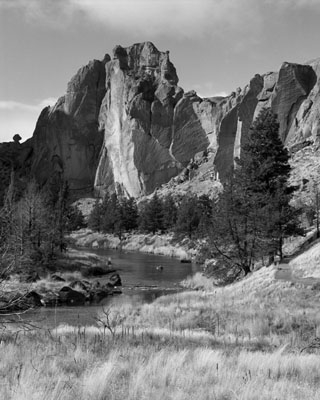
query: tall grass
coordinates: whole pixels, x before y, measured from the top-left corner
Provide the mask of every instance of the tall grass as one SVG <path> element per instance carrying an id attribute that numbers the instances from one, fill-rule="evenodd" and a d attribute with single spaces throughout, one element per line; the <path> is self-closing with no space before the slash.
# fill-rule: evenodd
<path id="1" fill-rule="evenodd" d="M 300 255 L 290 262 L 290 266 L 294 274 L 298 276 L 305 277 L 309 277 L 320 278 L 320 243 L 317 243 L 309 249 Z"/>
<path id="2" fill-rule="evenodd" d="M 275 281 L 273 268 L 263 268 L 242 281 L 225 288 L 213 288 L 208 291 L 191 291 L 163 297 L 150 304 L 114 304 L 99 315 L 100 325 L 96 327 L 56 327 L 52 332 L 45 329 L 25 334 L 14 335 L 7 332 L 0 339 L 0 374 L 3 378 L 0 387 L 0 398 L 18 400 L 24 399 L 59 400 L 119 399 L 138 400 L 150 399 L 193 400 L 239 400 L 315 400 L 320 398 L 320 364 L 319 349 L 307 347 L 315 338 L 320 336 L 320 317 L 318 311 L 320 293 L 316 290 L 298 287 L 290 283 Z"/>
<path id="3" fill-rule="evenodd" d="M 124 340 L 120 338 L 115 339 L 87 331 L 85 338 L 77 333 L 69 333 L 51 340 L 43 334 L 36 338 L 23 337 L 15 344 L 7 344 L 0 348 L 0 374 L 6 377 L 0 386 L 0 397 L 4 399 L 35 399 L 39 400 L 74 399 L 115 399 L 141 400 L 158 399 L 209 399 L 263 399 L 317 400 L 320 394 L 320 360 L 318 356 L 311 354 L 284 353 L 282 349 L 272 353 L 240 351 L 228 352 L 205 346 L 162 345 L 160 341 L 147 342 L 132 338 Z"/>

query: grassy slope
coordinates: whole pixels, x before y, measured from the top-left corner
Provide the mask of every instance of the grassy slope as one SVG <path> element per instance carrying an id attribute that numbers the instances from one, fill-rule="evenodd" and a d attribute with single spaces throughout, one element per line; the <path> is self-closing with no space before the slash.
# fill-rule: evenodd
<path id="1" fill-rule="evenodd" d="M 51 332 L 37 331 L 33 334 L 3 337 L 0 348 L 0 375 L 5 378 L 0 386 L 0 398 L 13 399 L 143 399 L 217 399 L 221 400 L 234 399 L 266 399 L 315 400 L 320 398 L 320 360 L 317 349 L 306 348 L 320 333 L 320 317 L 318 311 L 320 293 L 317 289 L 275 279 L 275 268 L 262 268 L 242 281 L 225 288 L 209 288 L 205 291 L 191 291 L 157 299 L 154 303 L 137 305 L 123 304 L 109 310 L 109 324 L 103 312 L 100 317 L 107 324 L 99 328 L 83 328 L 58 327 Z M 320 248 L 316 246 L 294 261 L 307 273 L 308 269 L 315 271 Z"/>
<path id="2" fill-rule="evenodd" d="M 309 249 L 302 254 L 297 257 L 290 262 L 290 266 L 292 270 L 297 276 L 306 277 L 320 278 L 320 242 L 318 242 Z"/>

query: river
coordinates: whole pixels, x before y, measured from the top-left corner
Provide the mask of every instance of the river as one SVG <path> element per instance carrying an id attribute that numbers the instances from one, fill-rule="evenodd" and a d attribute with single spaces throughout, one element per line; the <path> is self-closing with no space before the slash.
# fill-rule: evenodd
<path id="1" fill-rule="evenodd" d="M 28 313 L 25 317 L 36 323 L 47 326 L 52 328 L 61 324 L 76 325 L 74 326 L 95 325 L 95 316 L 101 311 L 103 307 L 108 307 L 113 303 L 128 302 L 133 303 L 146 302 L 150 302 L 161 295 L 174 293 L 182 289 L 178 284 L 184 279 L 200 270 L 200 266 L 189 263 L 181 263 L 178 259 L 136 252 L 128 252 L 105 249 L 89 250 L 86 249 L 86 252 L 90 251 L 106 258 L 106 262 L 110 256 L 113 265 L 117 270 L 121 277 L 122 283 L 122 294 L 108 297 L 99 304 L 79 307 L 40 308 L 39 310 Z"/>

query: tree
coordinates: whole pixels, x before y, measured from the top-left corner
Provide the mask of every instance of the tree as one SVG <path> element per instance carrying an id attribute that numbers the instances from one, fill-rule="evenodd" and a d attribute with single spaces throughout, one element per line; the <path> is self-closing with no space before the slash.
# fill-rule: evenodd
<path id="1" fill-rule="evenodd" d="M 289 155 L 279 137 L 279 125 L 275 115 L 270 109 L 263 109 L 251 127 L 247 142 L 243 147 L 240 160 L 236 160 L 236 167 L 225 184 L 224 190 L 215 208 L 211 237 L 215 254 L 229 266 L 234 266 L 246 274 L 250 271 L 255 260 L 260 256 L 270 251 L 277 252 L 282 256 L 282 246 L 284 237 L 294 234 L 301 234 L 296 211 L 290 205 L 293 189 L 289 187 L 288 180 L 290 172 Z"/>
<path id="2" fill-rule="evenodd" d="M 290 205 L 290 201 L 292 197 L 292 191 L 288 186 L 286 190 L 283 190 L 283 187 L 279 187 L 271 198 L 266 208 L 268 209 L 267 232 L 271 249 L 281 257 L 282 259 L 283 255 L 282 249 L 285 237 L 299 235 L 303 235 L 304 231 L 300 226 L 300 222 L 299 218 L 301 214 L 301 209 L 295 208 Z"/>
<path id="3" fill-rule="evenodd" d="M 208 233 L 208 229 L 211 223 L 212 217 L 213 207 L 213 203 L 212 199 L 210 199 L 208 195 L 202 194 L 198 199 L 198 210 L 199 216 L 198 235 L 201 236 L 206 237 Z"/>
<path id="4" fill-rule="evenodd" d="M 232 174 L 225 183 L 224 190 L 214 208 L 210 233 L 210 237 L 213 248 L 213 255 L 216 258 L 237 276 L 242 271 L 245 275 L 250 272 L 254 261 L 257 257 L 267 251 L 268 246 L 264 238 L 263 231 L 266 218 L 266 213 L 246 190 L 242 186 L 239 174 Z"/>
<path id="5" fill-rule="evenodd" d="M 81 229 L 81 228 L 85 227 L 85 223 L 84 216 L 79 208 L 75 205 L 70 205 L 67 210 L 66 215 L 66 230 L 69 232 Z"/>
<path id="6" fill-rule="evenodd" d="M 101 205 L 101 211 L 102 215 L 101 220 L 101 230 L 106 233 L 114 233 L 115 229 L 115 225 L 117 217 L 117 215 L 118 201 L 117 196 L 114 192 L 110 197 L 107 193 L 105 196 Z"/>
<path id="7" fill-rule="evenodd" d="M 122 207 L 122 212 L 121 214 L 123 219 L 123 223 L 125 230 L 130 231 L 136 229 L 138 226 L 138 211 L 137 204 L 134 198 L 132 197 L 127 198 L 123 198 L 121 202 L 120 203 L 121 209 Z"/>
<path id="8" fill-rule="evenodd" d="M 8 252 L 14 256 L 14 267 L 25 269 L 32 266 L 35 262 L 42 260 L 45 256 L 49 241 L 50 241 L 51 222 L 49 217 L 52 213 L 47 211 L 45 200 L 43 195 L 34 181 L 30 181 L 21 199 L 11 205 L 13 212 L 9 218 L 8 208 L 3 208 L 1 214 L 6 215 L 7 221 L 10 221 L 6 236 L 6 248 Z"/>
<path id="9" fill-rule="evenodd" d="M 140 220 L 139 225 L 140 229 L 144 231 L 151 232 L 154 234 L 159 230 L 163 230 L 163 205 L 161 200 L 158 196 L 156 191 L 152 198 L 141 207 L 140 212 Z"/>
<path id="10" fill-rule="evenodd" d="M 288 181 L 291 169 L 289 163 L 289 154 L 287 150 L 284 146 L 279 136 L 279 124 L 277 121 L 277 116 L 273 113 L 271 109 L 263 109 L 251 126 L 248 139 L 241 152 L 241 158 L 236 160 L 237 164 L 236 170 L 242 169 L 242 172 L 247 179 L 250 191 L 257 194 L 266 194 L 271 195 L 281 188 L 285 190 L 288 185 Z"/>
<path id="11" fill-rule="evenodd" d="M 66 249 L 66 243 L 64 237 L 67 230 L 67 221 L 68 207 L 69 187 L 67 181 L 62 181 L 59 192 L 57 201 L 55 204 L 54 211 L 55 223 L 54 225 L 55 245 L 59 247 L 60 251 L 61 252 Z"/>
<path id="12" fill-rule="evenodd" d="M 178 209 L 177 221 L 175 230 L 179 233 L 186 233 L 191 240 L 193 234 L 197 231 L 200 222 L 201 214 L 198 205 L 198 198 L 193 195 L 187 195 L 183 197 Z"/>
<path id="13" fill-rule="evenodd" d="M 176 223 L 177 219 L 178 210 L 175 202 L 171 194 L 168 194 L 164 199 L 163 203 L 162 218 L 163 228 L 167 231 L 168 231 L 174 228 Z"/>
<path id="14" fill-rule="evenodd" d="M 134 198 L 119 198 L 115 193 L 111 195 L 106 194 L 102 202 L 97 200 L 89 218 L 88 225 L 91 229 L 108 233 L 117 234 L 121 240 L 123 230 L 131 230 L 137 228 L 138 224 L 138 211 L 136 202 Z"/>
<path id="15" fill-rule="evenodd" d="M 97 199 L 93 208 L 89 216 L 88 223 L 88 227 L 93 230 L 98 232 L 101 230 L 101 226 L 102 222 L 101 223 L 102 217 L 102 207 L 100 203 L 99 199 Z"/>

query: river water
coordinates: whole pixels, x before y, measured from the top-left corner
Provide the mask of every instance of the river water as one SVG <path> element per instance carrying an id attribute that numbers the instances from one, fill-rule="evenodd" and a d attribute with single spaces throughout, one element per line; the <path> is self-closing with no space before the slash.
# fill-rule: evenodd
<path id="1" fill-rule="evenodd" d="M 28 313 L 25 317 L 42 326 L 54 327 L 63 324 L 78 326 L 89 325 L 95 325 L 96 321 L 95 317 L 104 307 L 108 307 L 114 303 L 132 303 L 149 302 L 162 295 L 174 293 L 182 289 L 178 284 L 184 279 L 200 270 L 200 266 L 189 263 L 181 263 L 180 260 L 163 256 L 159 256 L 136 252 L 127 252 L 104 249 L 90 250 L 90 252 L 103 256 L 107 261 L 110 256 L 113 266 L 117 269 L 122 281 L 122 294 L 108 297 L 98 304 L 88 306 L 74 307 L 41 308 L 39 310 Z"/>

